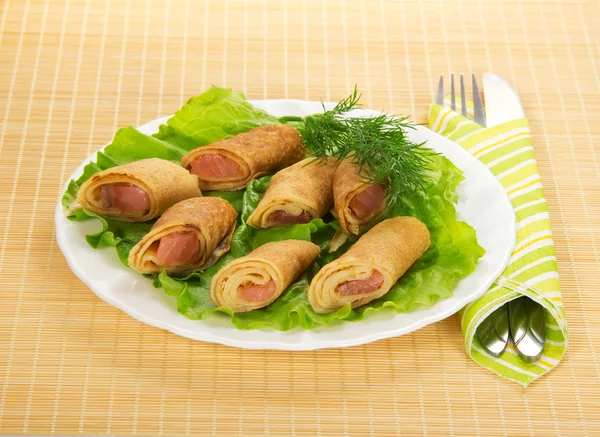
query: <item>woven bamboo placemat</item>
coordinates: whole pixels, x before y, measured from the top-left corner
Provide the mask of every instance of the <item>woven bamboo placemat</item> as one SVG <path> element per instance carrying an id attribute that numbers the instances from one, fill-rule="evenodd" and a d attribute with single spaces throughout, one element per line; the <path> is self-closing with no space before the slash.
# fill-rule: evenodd
<path id="1" fill-rule="evenodd" d="M 599 11 L 596 2 L 575 1 L 428 1 L 244 1 L 42 0 L 5 0 L 0 11 L 0 425 L 1 433 L 151 435 L 422 435 L 591 435 L 600 435 L 600 297 L 597 290 L 600 273 L 600 140 Z M 54 240 L 53 211 L 61 186 L 84 157 L 110 140 L 117 127 L 135 125 L 175 111 L 187 98 L 216 83 L 244 91 L 249 98 L 291 98 L 337 100 L 347 95 L 356 82 L 364 92 L 364 106 L 412 115 L 423 123 L 439 73 L 457 71 L 482 73 L 491 69 L 516 84 L 531 122 L 538 161 L 549 204 L 570 331 L 570 348 L 559 368 L 527 389 L 506 382 L 467 360 L 456 316 L 408 335 L 359 347 L 303 353 L 248 351 L 191 341 L 142 324 L 101 301 L 71 273 Z"/>

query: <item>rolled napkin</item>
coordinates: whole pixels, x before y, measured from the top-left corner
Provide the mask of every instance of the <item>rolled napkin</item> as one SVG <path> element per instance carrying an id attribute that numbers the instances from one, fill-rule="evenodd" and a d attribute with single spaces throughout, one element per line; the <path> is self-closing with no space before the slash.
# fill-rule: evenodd
<path id="1" fill-rule="evenodd" d="M 140 222 L 151 220 L 161 215 L 166 209 L 182 200 L 201 196 L 196 176 L 192 175 L 182 167 L 172 162 L 156 158 L 141 160 L 110 168 L 95 174 L 82 184 L 78 192 L 77 199 L 81 206 L 98 214 L 125 221 Z"/>
<path id="2" fill-rule="evenodd" d="M 142 273 L 157 273 L 165 270 L 168 274 L 181 275 L 197 270 L 203 270 L 214 264 L 221 256 L 229 250 L 232 237 L 236 223 L 237 213 L 230 203 L 223 199 L 215 197 L 197 197 L 180 202 L 168 209 L 157 221 L 151 229 L 131 250 L 128 257 L 128 262 L 130 267 Z"/>
<path id="3" fill-rule="evenodd" d="M 429 107 L 429 127 L 434 131 L 443 135 L 456 142 L 485 164 L 503 185 L 515 210 L 517 223 L 517 241 L 508 266 L 484 296 L 468 305 L 460 311 L 461 325 L 468 355 L 479 364 L 501 376 L 526 386 L 556 366 L 564 355 L 567 346 L 568 334 L 558 276 L 558 272 L 547 206 L 535 157 L 528 121 L 524 119 L 515 120 L 487 129 L 445 107 L 434 104 Z M 541 358 L 534 363 L 526 363 L 520 359 L 511 343 L 500 357 L 492 357 L 482 348 L 476 335 L 477 327 L 495 310 L 506 303 L 524 295 L 543 306 L 545 310 L 545 345 Z"/>
<path id="4" fill-rule="evenodd" d="M 333 184 L 333 193 L 335 208 L 335 212 L 340 224 L 341 228 L 344 233 L 358 235 L 361 231 L 361 227 L 378 216 L 384 211 L 385 205 L 385 190 L 383 185 L 370 185 L 365 182 L 365 175 L 361 174 L 358 167 L 349 159 L 345 159 L 339 166 L 336 171 Z"/>
<path id="5" fill-rule="evenodd" d="M 339 163 L 336 159 L 330 158 L 323 161 L 317 161 L 313 158 L 308 158 L 276 173 L 272 178 L 268 189 L 255 210 L 246 222 L 253 227 L 264 228 L 281 225 L 289 225 L 307 222 L 315 218 L 323 217 L 331 208 L 333 204 L 332 186 L 334 174 Z"/>
<path id="6" fill-rule="evenodd" d="M 283 292 L 315 259 L 320 251 L 318 246 L 308 241 L 286 240 L 264 244 L 245 256 L 234 260 L 217 272 L 211 283 L 211 299 L 216 305 L 229 307 L 235 312 L 245 312 L 267 306 L 280 296 Z"/>
<path id="7" fill-rule="evenodd" d="M 299 132 L 291 126 L 286 124 L 274 124 L 254 128 L 249 131 L 193 150 L 184 156 L 181 161 L 181 165 L 192 173 L 198 176 L 199 187 L 203 190 L 233 191 L 243 188 L 253 179 L 265 174 L 274 172 L 297 162 L 303 158 L 305 154 L 304 144 Z"/>
<path id="8" fill-rule="evenodd" d="M 383 221 L 375 226 L 366 233 L 345 253 L 341 257 L 322 267 L 311 282 L 308 292 L 308 300 L 314 311 L 321 313 L 329 313 L 350 304 L 354 309 L 386 294 L 395 283 L 428 248 L 430 244 L 430 235 L 426 226 L 415 217 L 395 217 Z"/>

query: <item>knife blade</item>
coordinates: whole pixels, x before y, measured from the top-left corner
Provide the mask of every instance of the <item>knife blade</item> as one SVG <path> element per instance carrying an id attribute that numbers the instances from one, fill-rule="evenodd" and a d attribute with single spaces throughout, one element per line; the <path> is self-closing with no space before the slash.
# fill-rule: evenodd
<path id="1" fill-rule="evenodd" d="M 484 73 L 483 80 L 483 91 L 485 104 L 487 127 L 493 127 L 509 121 L 524 118 L 524 112 L 518 95 L 512 86 L 503 78 L 493 73 Z"/>

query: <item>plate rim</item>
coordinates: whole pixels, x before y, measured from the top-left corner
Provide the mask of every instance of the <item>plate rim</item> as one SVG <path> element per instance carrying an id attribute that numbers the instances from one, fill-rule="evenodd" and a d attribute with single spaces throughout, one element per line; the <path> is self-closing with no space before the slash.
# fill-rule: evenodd
<path id="1" fill-rule="evenodd" d="M 62 198 L 71 180 L 81 175 L 85 166 L 110 144 L 109 142 L 85 158 L 68 178 L 59 193 L 55 210 L 55 234 L 58 245 L 71 270 L 94 294 L 107 303 L 143 323 L 192 340 L 224 345 L 241 349 L 303 351 L 356 346 L 407 334 L 449 317 L 456 313 L 467 304 L 481 297 L 489 288 L 507 266 L 516 242 L 516 216 L 507 194 L 503 186 L 504 198 L 511 207 L 512 217 L 510 224 L 512 229 L 511 240 L 504 255 L 504 262 L 493 272 L 489 272 L 489 278 L 477 295 L 458 301 L 443 313 L 421 318 L 408 326 L 387 330 L 380 330 L 362 335 L 354 339 L 335 339 L 325 338 L 319 341 L 305 342 L 285 342 L 274 339 L 266 343 L 259 341 L 248 343 L 242 340 L 220 336 L 206 330 L 192 331 L 184 327 L 175 325 L 166 320 L 154 317 L 127 305 L 126 303 L 96 289 L 94 283 L 77 263 L 71 253 L 67 240 L 61 231 L 67 219 L 62 202 Z M 272 103 L 324 104 L 327 108 L 336 104 L 332 102 L 321 102 L 298 99 L 267 99 L 263 100 L 248 100 L 253 106 Z M 457 150 L 466 155 L 492 175 L 498 184 L 500 183 L 484 164 L 457 144 Z M 156 118 L 135 128 L 139 130 L 145 126 L 156 123 L 162 123 L 173 115 Z M 453 142 L 422 125 L 417 125 L 417 130 L 424 129 L 429 133 Z M 195 323 L 202 324 L 203 320 L 194 320 Z M 284 333 L 290 331 L 273 331 L 277 333 Z M 360 322 L 344 322 L 348 323 L 362 323 Z"/>

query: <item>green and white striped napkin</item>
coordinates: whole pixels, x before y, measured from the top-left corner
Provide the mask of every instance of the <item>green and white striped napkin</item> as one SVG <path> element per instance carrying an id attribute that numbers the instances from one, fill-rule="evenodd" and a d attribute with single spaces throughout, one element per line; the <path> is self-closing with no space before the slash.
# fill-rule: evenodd
<path id="1" fill-rule="evenodd" d="M 486 165 L 505 188 L 515 210 L 517 223 L 517 242 L 508 266 L 484 296 L 468 305 L 460 311 L 461 325 L 468 355 L 482 366 L 506 378 L 525 386 L 554 368 L 564 355 L 567 346 L 568 334 L 558 276 L 556 260 L 547 206 L 534 153 L 528 119 L 519 119 L 487 129 L 449 109 L 433 103 L 429 108 L 428 123 L 432 130 L 456 142 Z M 529 364 L 522 361 L 511 344 L 501 357 L 493 357 L 484 351 L 475 334 L 480 323 L 497 308 L 524 294 L 545 307 L 546 343 L 541 358 L 535 363 Z"/>

